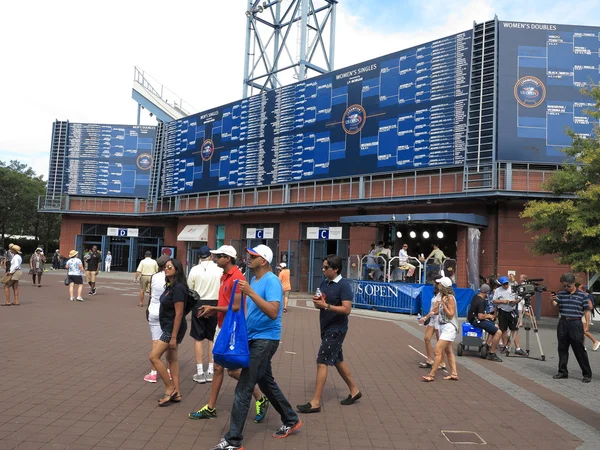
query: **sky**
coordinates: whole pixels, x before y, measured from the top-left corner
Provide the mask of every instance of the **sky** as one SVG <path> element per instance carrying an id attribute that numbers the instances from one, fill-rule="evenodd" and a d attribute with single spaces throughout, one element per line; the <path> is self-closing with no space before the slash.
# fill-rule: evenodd
<path id="1" fill-rule="evenodd" d="M 3 2 L 0 8 L 0 87 L 2 94 L 0 105 L 0 160 L 7 162 L 16 159 L 31 166 L 37 173 L 47 176 L 52 125 L 56 119 L 82 123 L 135 124 L 137 119 L 137 103 L 130 97 L 135 65 L 160 82 L 193 107 L 192 114 L 242 98 L 247 0 L 193 1 L 128 0 L 95 2 L 64 0 L 32 0 L 27 2 Z M 489 0 L 338 0 L 336 28 L 335 69 L 387 54 L 472 28 L 474 21 L 479 23 L 497 16 L 501 20 L 600 26 L 600 0 L 578 2 L 576 8 L 566 1 L 518 0 L 495 1 Z M 144 111 L 141 124 L 153 125 L 157 122 Z M 297 52 L 295 38 L 289 51 L 293 58 Z M 292 0 L 282 0 L 284 9 Z M 324 0 L 314 0 L 317 5 Z"/>

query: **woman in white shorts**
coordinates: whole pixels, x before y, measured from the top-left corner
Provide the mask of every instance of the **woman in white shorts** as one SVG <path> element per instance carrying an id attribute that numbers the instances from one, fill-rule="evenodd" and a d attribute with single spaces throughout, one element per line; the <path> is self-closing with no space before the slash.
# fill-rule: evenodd
<path id="1" fill-rule="evenodd" d="M 444 377 L 444 380 L 458 380 L 455 357 L 452 350 L 452 344 L 456 337 L 458 329 L 457 310 L 456 300 L 452 288 L 450 279 L 445 280 L 443 276 L 442 279 L 438 280 L 441 299 L 439 303 L 438 315 L 439 329 L 440 336 L 435 348 L 435 357 L 433 366 L 429 374 L 422 377 L 423 381 L 432 383 L 435 379 L 435 375 L 442 361 L 443 355 L 446 354 L 451 371 L 449 375 Z"/>
<path id="2" fill-rule="evenodd" d="M 150 283 L 150 299 L 147 311 L 147 318 L 150 329 L 153 349 L 163 332 L 162 331 L 159 320 L 160 302 L 160 298 L 165 289 L 165 276 L 164 267 L 169 258 L 168 256 L 164 255 L 156 260 L 160 271 L 152 275 Z M 157 383 L 157 373 L 156 368 L 152 365 L 150 373 L 144 376 L 144 381 L 152 383 Z"/>
<path id="3" fill-rule="evenodd" d="M 420 323 L 423 324 L 429 319 L 428 323 L 425 330 L 424 339 L 426 354 L 426 360 L 418 364 L 420 368 L 431 368 L 434 362 L 433 357 L 433 349 L 431 342 L 434 333 L 438 342 L 439 340 L 438 310 L 439 306 L 438 302 L 442 300 L 439 293 L 439 284 L 436 282 L 434 286 L 434 297 L 431 301 L 431 308 L 429 313 L 420 319 Z M 441 370 L 445 370 L 445 366 L 442 362 L 440 366 Z"/>

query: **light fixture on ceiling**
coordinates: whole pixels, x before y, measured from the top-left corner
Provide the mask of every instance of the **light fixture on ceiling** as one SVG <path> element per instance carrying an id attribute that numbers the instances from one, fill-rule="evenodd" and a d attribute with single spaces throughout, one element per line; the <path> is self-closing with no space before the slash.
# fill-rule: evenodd
<path id="1" fill-rule="evenodd" d="M 414 239 L 415 237 L 416 239 L 416 235 L 415 231 L 410 231 L 409 236 L 410 234 L 410 237 Z"/>
<path id="2" fill-rule="evenodd" d="M 402 237 L 402 233 L 399 231 L 397 231 L 396 235 L 399 239 L 400 238 Z"/>
<path id="3" fill-rule="evenodd" d="M 428 239 L 430 236 L 430 235 L 428 231 L 424 231 L 422 235 L 424 239 Z"/>
<path id="4" fill-rule="evenodd" d="M 442 231 L 438 231 L 437 233 L 437 237 L 440 239 L 442 239 L 444 237 L 444 233 Z"/>

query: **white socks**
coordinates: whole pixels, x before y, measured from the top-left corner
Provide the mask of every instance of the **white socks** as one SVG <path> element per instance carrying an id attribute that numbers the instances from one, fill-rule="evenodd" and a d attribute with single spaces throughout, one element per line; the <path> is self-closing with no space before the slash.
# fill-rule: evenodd
<path id="1" fill-rule="evenodd" d="M 199 364 L 195 365 L 197 366 L 197 374 L 199 375 L 203 374 L 203 364 Z"/>
<path id="2" fill-rule="evenodd" d="M 213 363 L 209 363 L 208 366 L 208 372 L 210 373 L 214 373 L 214 367 Z"/>
<path id="3" fill-rule="evenodd" d="M 153 375 L 157 375 L 157 371 L 153 370 L 151 370 L 150 374 Z"/>

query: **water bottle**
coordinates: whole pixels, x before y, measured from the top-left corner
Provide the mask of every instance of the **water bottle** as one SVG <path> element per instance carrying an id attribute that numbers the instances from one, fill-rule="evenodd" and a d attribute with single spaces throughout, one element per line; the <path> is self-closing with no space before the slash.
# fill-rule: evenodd
<path id="1" fill-rule="evenodd" d="M 322 294 L 320 288 L 317 288 L 315 294 L 316 297 L 321 298 L 322 296 Z"/>
<path id="2" fill-rule="evenodd" d="M 420 321 L 422 317 L 420 313 L 418 313 L 416 318 L 418 322 Z M 420 326 L 421 324 L 421 326 L 424 324 L 419 323 Z"/>

